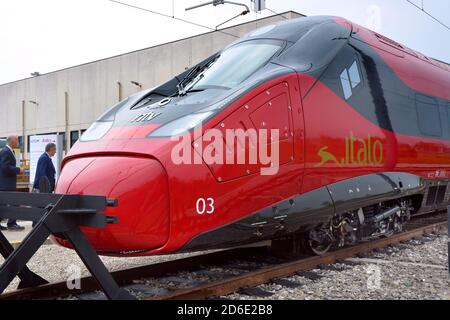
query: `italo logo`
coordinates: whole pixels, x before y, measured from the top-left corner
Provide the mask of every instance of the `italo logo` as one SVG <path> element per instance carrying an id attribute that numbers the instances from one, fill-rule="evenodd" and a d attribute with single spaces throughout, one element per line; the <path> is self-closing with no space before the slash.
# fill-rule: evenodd
<path id="1" fill-rule="evenodd" d="M 370 134 L 365 139 L 357 138 L 350 131 L 350 135 L 345 138 L 345 157 L 341 158 L 340 160 L 330 151 L 328 146 L 324 146 L 319 150 L 318 155 L 322 160 L 314 167 L 320 167 L 328 163 L 334 163 L 339 166 L 348 165 L 379 165 L 383 163 L 383 147 L 382 142 L 378 139 L 373 138 Z"/>

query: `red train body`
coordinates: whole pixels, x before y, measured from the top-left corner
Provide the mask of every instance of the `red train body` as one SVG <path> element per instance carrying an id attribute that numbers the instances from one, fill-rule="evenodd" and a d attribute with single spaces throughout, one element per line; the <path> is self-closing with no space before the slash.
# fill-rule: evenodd
<path id="1" fill-rule="evenodd" d="M 443 209 L 450 202 L 450 66 L 426 57 L 378 34 L 340 18 L 328 17 L 310 17 L 285 22 L 253 32 L 174 79 L 155 89 L 130 97 L 104 114 L 86 133 L 65 158 L 56 193 L 102 195 L 118 200 L 118 207 L 108 209 L 108 214 L 119 216 L 119 223 L 102 230 L 83 229 L 92 244 L 102 254 L 136 256 L 226 247 L 267 240 L 286 239 L 302 234 L 317 253 L 325 252 L 332 244 L 338 245 L 396 232 L 411 215 Z M 280 133 L 263 146 L 268 148 L 277 143 L 279 150 L 279 164 L 273 174 L 261 174 L 262 167 L 268 169 L 267 163 L 207 163 L 204 152 L 213 141 L 203 137 L 211 128 L 226 135 L 226 130 L 275 129 Z M 191 138 L 188 153 L 197 163 L 175 163 L 173 158 L 182 132 Z M 248 136 L 242 141 L 232 140 L 245 145 L 246 156 L 254 146 L 261 148 L 261 142 L 254 143 Z M 213 156 L 224 155 L 235 147 L 226 143 L 212 151 Z M 198 135 L 193 128 L 201 122 L 203 131 Z M 68 246 L 64 238 L 56 238 L 59 243 Z"/>

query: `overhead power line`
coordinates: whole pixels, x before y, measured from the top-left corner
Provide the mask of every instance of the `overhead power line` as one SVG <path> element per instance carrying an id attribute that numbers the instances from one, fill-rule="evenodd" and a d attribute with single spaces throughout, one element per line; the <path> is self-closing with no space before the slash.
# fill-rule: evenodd
<path id="1" fill-rule="evenodd" d="M 418 5 L 414 3 L 410 0 L 405 0 L 409 3 L 427 15 L 438 23 L 444 27 L 448 30 L 450 30 L 450 27 L 440 20 L 438 19 L 429 12 L 424 9 L 424 5 L 422 0 L 421 5 L 421 6 Z"/>
<path id="2" fill-rule="evenodd" d="M 221 30 L 217 30 L 211 27 L 207 26 L 194 22 L 184 19 L 173 16 L 163 13 L 148 9 L 134 5 L 119 1 L 115 0 L 108 0 L 110 1 L 117 4 L 132 8 L 150 13 L 179 21 L 193 25 L 199 27 L 211 30 L 212 31 L 216 31 L 236 38 L 240 38 L 237 36 L 231 33 Z"/>

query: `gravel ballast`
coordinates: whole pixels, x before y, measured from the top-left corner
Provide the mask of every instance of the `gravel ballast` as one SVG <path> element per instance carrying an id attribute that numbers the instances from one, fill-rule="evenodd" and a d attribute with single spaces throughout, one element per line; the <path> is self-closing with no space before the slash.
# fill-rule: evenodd
<path id="1" fill-rule="evenodd" d="M 450 299 L 450 278 L 448 270 L 447 243 L 447 231 L 429 235 L 422 238 L 408 241 L 398 245 L 382 249 L 353 258 L 344 260 L 340 263 L 315 269 L 309 272 L 305 272 L 267 284 L 257 286 L 260 290 L 271 293 L 271 297 L 263 296 L 255 296 L 238 293 L 223 298 L 230 299 L 304 299 L 308 300 L 319 299 L 356 299 L 360 300 L 373 299 L 422 299 L 431 300 Z M 284 280 L 289 285 L 282 285 Z"/>
<path id="2" fill-rule="evenodd" d="M 441 232 L 405 242 L 400 244 L 348 259 L 332 265 L 325 265 L 307 272 L 300 272 L 290 277 L 275 280 L 270 283 L 247 289 L 221 298 L 242 300 L 249 299 L 304 299 L 308 300 L 319 299 L 450 299 L 450 279 L 448 269 L 447 246 L 447 230 Z M 88 271 L 74 251 L 54 245 L 45 245 L 37 252 L 28 265 L 31 269 L 51 282 L 63 281 L 89 275 Z M 206 271 L 192 272 L 185 272 L 156 279 L 138 280 L 134 282 L 134 286 L 148 286 L 148 291 L 156 290 L 154 294 L 166 294 L 168 289 L 176 289 L 216 280 L 226 274 L 230 276 L 240 274 L 235 268 L 246 270 L 246 263 L 252 270 L 259 267 L 253 263 L 240 262 L 239 266 L 229 267 L 208 267 Z M 191 256 L 201 253 L 129 258 L 100 257 L 110 271 L 114 271 Z M 19 282 L 16 277 L 6 291 L 14 290 Z"/>
<path id="3" fill-rule="evenodd" d="M 30 269 L 43 277 L 50 282 L 57 282 L 86 276 L 90 276 L 90 274 L 76 253 L 72 250 L 53 244 L 49 244 L 41 247 L 36 253 L 27 265 Z M 110 257 L 100 256 L 101 259 L 110 272 L 131 268 L 143 265 L 158 263 L 170 260 L 179 259 L 195 255 L 202 254 L 202 252 L 190 253 L 167 255 L 143 257 Z M 20 280 L 17 276 L 11 283 L 5 291 L 6 292 L 16 289 Z M 5 260 L 0 255 L 0 264 Z"/>

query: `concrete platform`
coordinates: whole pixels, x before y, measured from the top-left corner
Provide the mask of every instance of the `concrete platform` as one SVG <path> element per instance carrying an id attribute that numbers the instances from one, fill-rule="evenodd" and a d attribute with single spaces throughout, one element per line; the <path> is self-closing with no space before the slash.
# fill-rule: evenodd
<path id="1" fill-rule="evenodd" d="M 8 240 L 13 246 L 13 247 L 17 247 L 19 245 L 32 229 L 32 222 L 26 221 L 18 221 L 18 225 L 25 227 L 25 229 L 21 231 L 13 231 L 5 230 L 7 231 L 2 231 L 5 236 Z M 50 239 L 47 239 L 46 244 L 50 244 L 51 243 Z M 6 226 L 6 221 L 3 221 L 1 225 Z"/>

